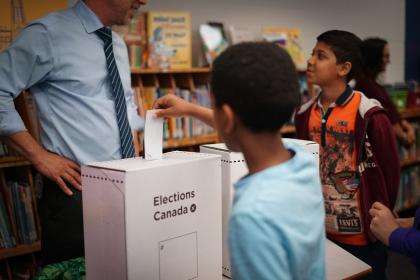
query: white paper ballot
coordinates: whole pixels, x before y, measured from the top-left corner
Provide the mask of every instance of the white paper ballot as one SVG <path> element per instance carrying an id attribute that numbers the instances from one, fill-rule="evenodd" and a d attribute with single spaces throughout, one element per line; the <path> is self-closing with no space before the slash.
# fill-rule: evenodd
<path id="1" fill-rule="evenodd" d="M 147 160 L 162 159 L 163 137 L 163 118 L 156 117 L 156 110 L 148 110 L 146 113 L 146 117 L 144 133 L 144 145 L 145 159 Z"/>

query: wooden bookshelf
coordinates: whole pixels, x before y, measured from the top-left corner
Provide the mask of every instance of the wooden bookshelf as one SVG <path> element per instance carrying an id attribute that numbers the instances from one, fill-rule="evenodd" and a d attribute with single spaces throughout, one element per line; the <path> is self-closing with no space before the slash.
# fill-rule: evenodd
<path id="1" fill-rule="evenodd" d="M 170 73 L 174 74 L 181 73 L 210 73 L 211 69 L 208 67 L 193 67 L 195 68 L 181 69 L 168 69 L 138 68 L 131 68 L 131 73 L 134 74 L 155 74 Z M 299 74 L 304 75 L 302 74 L 306 74 L 306 69 L 304 68 L 298 68 L 297 70 Z"/>
<path id="2" fill-rule="evenodd" d="M 28 254 L 37 252 L 41 250 L 41 243 L 42 242 L 38 241 L 34 243 L 27 245 L 19 245 L 15 247 L 11 248 L 4 249 L 0 249 L 0 260 L 6 259 L 12 257 Z"/>
<path id="3" fill-rule="evenodd" d="M 154 75 L 161 74 L 184 74 L 205 73 L 210 73 L 210 68 L 202 67 L 203 68 L 199 68 L 179 69 L 163 69 L 137 68 L 131 68 L 131 73 L 134 74 L 156 74 Z"/>
<path id="4" fill-rule="evenodd" d="M 203 144 L 214 143 L 218 142 L 218 138 L 217 134 L 213 133 L 213 134 L 199 136 L 190 138 L 178 139 L 171 139 L 167 141 L 165 141 L 164 146 L 165 149 L 169 149 L 186 147 L 199 145 Z"/>
<path id="5" fill-rule="evenodd" d="M 403 168 L 404 168 L 419 164 L 420 164 L 420 150 L 418 150 L 416 154 L 416 156 L 411 157 L 404 159 L 402 159 L 400 163 L 402 169 Z"/>
<path id="6" fill-rule="evenodd" d="M 402 118 L 408 119 L 413 118 L 420 118 L 420 107 L 415 107 L 417 108 L 412 108 L 404 109 L 404 110 L 400 112 Z"/>
<path id="7" fill-rule="evenodd" d="M 5 157 L 0 157 L 0 168 L 15 167 L 24 166 L 28 166 L 32 164 L 24 158 L 22 157 L 17 157 L 7 156 Z"/>

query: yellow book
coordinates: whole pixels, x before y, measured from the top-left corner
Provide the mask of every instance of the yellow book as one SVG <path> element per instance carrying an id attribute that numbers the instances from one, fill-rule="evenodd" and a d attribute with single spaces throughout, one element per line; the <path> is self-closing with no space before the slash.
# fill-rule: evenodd
<path id="1" fill-rule="evenodd" d="M 184 69 L 191 68 L 192 64 L 191 20 L 189 12 L 157 12 L 153 11 L 148 13 L 147 18 L 147 26 L 148 48 L 149 53 L 148 60 L 148 67 L 152 68 L 171 69 Z"/>

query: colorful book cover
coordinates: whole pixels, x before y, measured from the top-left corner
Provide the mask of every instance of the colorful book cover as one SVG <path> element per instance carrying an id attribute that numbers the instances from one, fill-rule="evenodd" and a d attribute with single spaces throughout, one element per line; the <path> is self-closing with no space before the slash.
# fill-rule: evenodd
<path id="1" fill-rule="evenodd" d="M 263 39 L 269 42 L 274 42 L 286 49 L 293 60 L 295 64 L 298 69 L 306 69 L 306 63 L 304 53 L 300 41 L 301 33 L 300 29 L 294 28 L 272 27 L 264 27 L 262 31 L 262 35 Z"/>
<path id="2" fill-rule="evenodd" d="M 202 41 L 206 59 L 209 65 L 211 65 L 215 58 L 226 49 L 229 45 L 224 32 L 222 24 L 210 23 L 200 25 L 199 29 L 199 33 Z"/>
<path id="3" fill-rule="evenodd" d="M 147 16 L 148 57 L 148 67 L 152 68 L 171 69 L 184 69 L 191 68 L 192 64 L 191 17 L 188 12 L 164 12 L 150 11 Z"/>
<path id="4" fill-rule="evenodd" d="M 236 44 L 244 42 L 253 42 L 257 40 L 256 34 L 252 32 L 249 28 L 245 27 L 229 26 L 229 30 L 231 45 Z"/>

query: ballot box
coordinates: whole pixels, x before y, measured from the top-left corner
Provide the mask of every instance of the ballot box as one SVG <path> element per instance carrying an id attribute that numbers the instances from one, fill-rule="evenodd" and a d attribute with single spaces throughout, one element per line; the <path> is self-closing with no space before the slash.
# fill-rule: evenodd
<path id="1" fill-rule="evenodd" d="M 87 279 L 130 279 L 134 280 L 141 279 L 153 280 L 222 279 L 222 227 L 221 160 L 219 155 L 187 152 L 164 153 L 161 159 L 149 160 L 138 158 L 92 163 L 82 167 L 82 189 Z"/>

